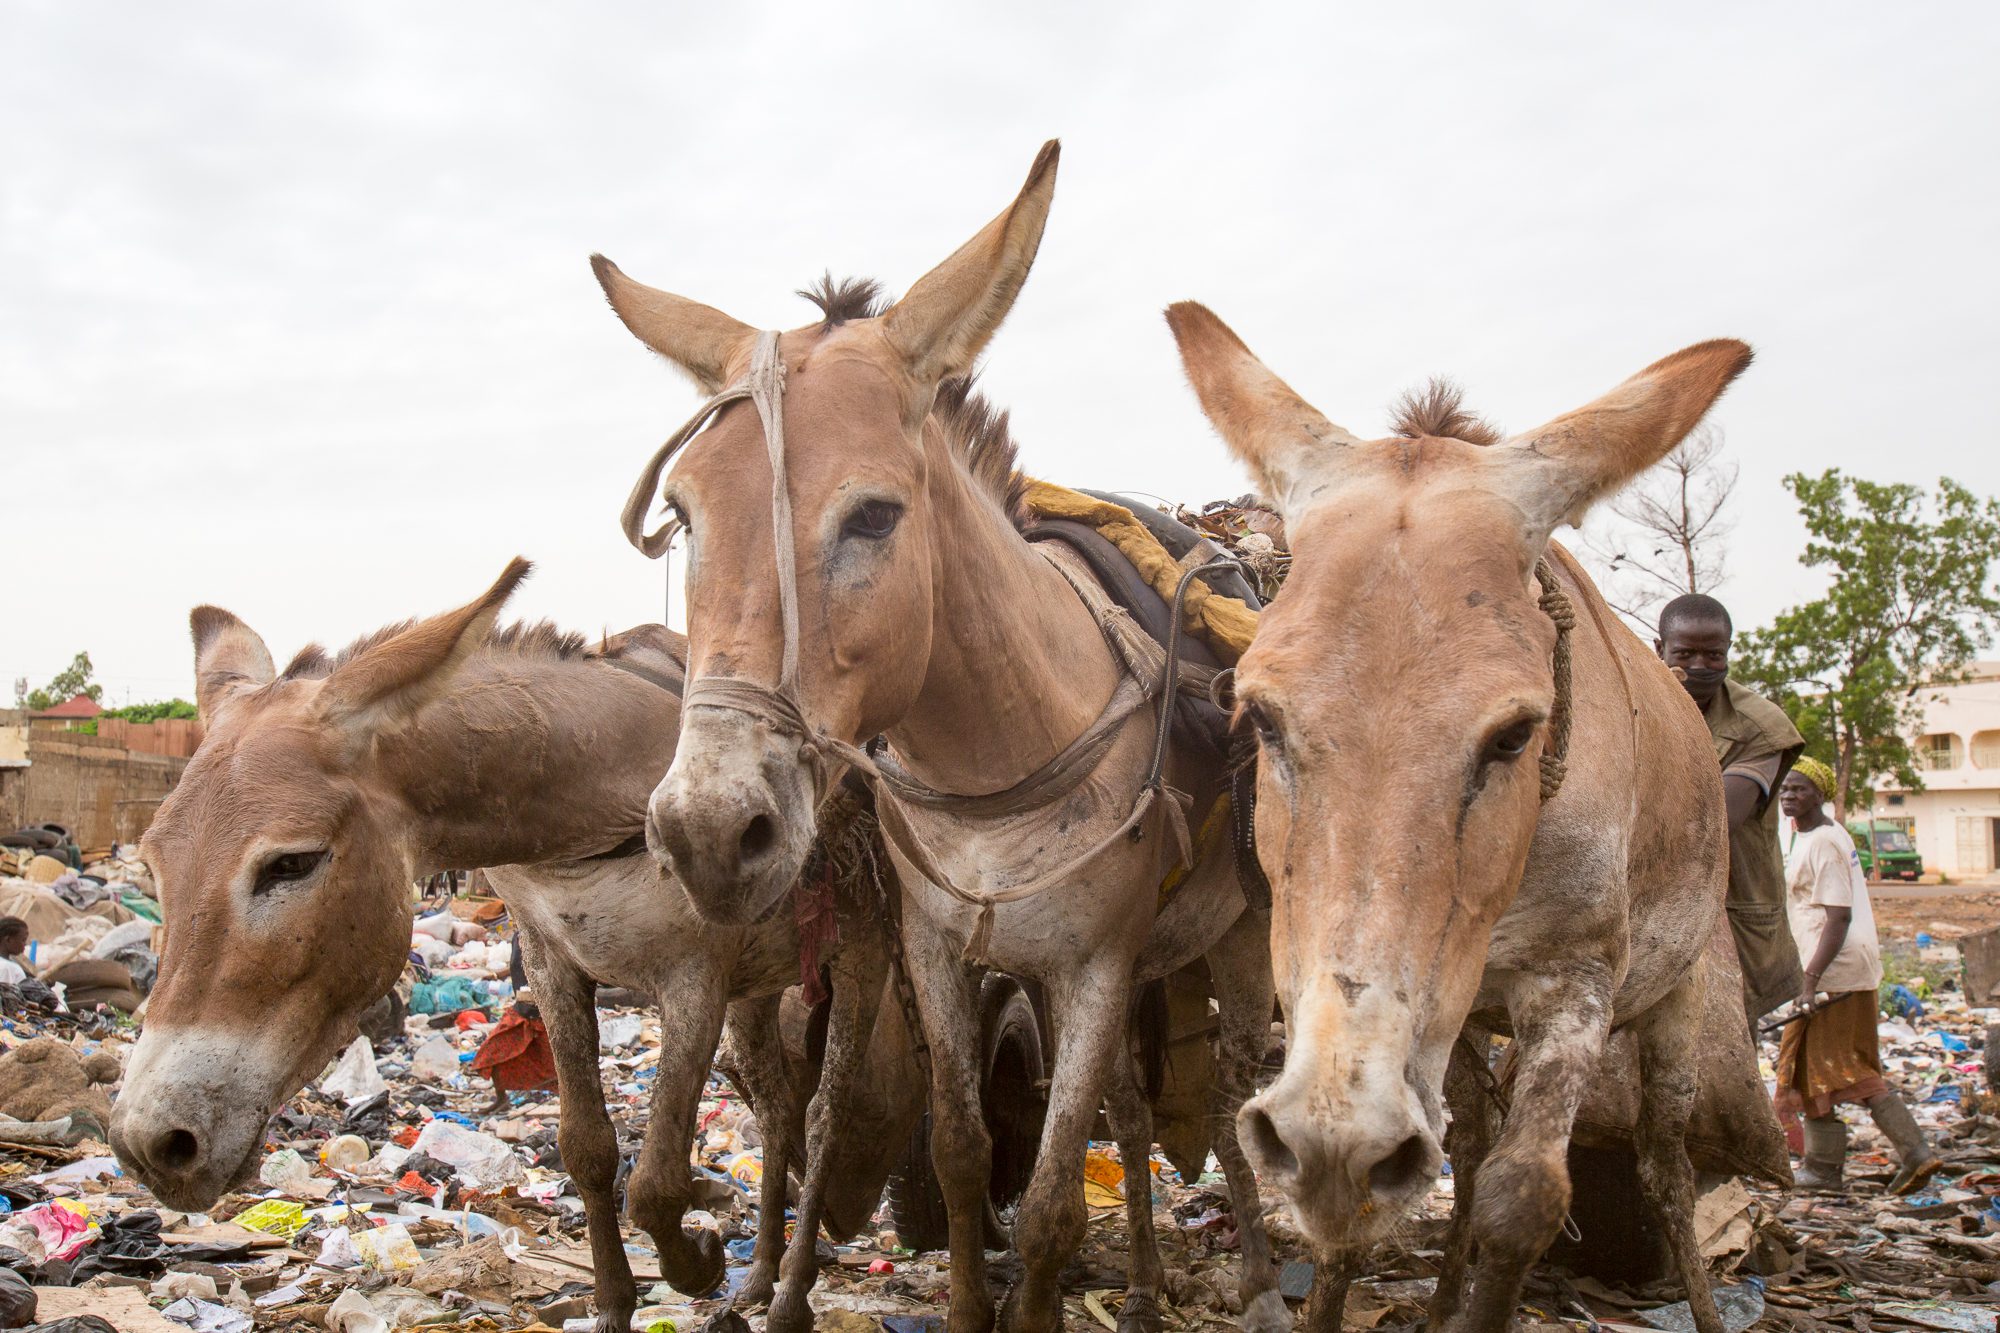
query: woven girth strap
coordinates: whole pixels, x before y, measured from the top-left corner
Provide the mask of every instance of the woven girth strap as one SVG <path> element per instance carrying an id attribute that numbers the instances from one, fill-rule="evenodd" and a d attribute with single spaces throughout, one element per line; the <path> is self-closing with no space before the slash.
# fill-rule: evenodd
<path id="1" fill-rule="evenodd" d="M 1574 608 L 1567 594 L 1560 585 L 1550 561 L 1544 556 L 1536 563 L 1535 574 L 1541 590 L 1539 605 L 1557 628 L 1557 640 L 1553 657 L 1554 698 L 1548 722 L 1548 736 L 1540 761 L 1540 791 L 1543 802 L 1553 799 L 1564 784 L 1572 721 L 1572 657 L 1571 634 L 1576 622 Z"/>

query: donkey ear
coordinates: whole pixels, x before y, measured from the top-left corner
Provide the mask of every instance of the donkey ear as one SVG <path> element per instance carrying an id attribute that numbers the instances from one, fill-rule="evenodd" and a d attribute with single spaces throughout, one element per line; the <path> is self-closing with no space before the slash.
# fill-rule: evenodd
<path id="1" fill-rule="evenodd" d="M 1556 526 L 1579 523 L 1590 506 L 1660 460 L 1695 427 L 1717 399 L 1752 360 L 1753 350 L 1740 340 L 1722 339 L 1693 345 L 1652 364 L 1595 401 L 1507 442 L 1490 456 L 1498 475 L 1497 488 L 1523 511 L 1529 544 L 1538 551 Z"/>
<path id="2" fill-rule="evenodd" d="M 533 568 L 528 561 L 516 556 L 488 591 L 468 605 L 420 622 L 369 648 L 336 669 L 325 683 L 315 705 L 322 721 L 353 731 L 366 732 L 387 721 L 410 714 L 446 688 L 454 671 L 486 640 L 503 604 Z"/>
<path id="3" fill-rule="evenodd" d="M 638 339 L 692 377 L 703 393 L 714 395 L 726 387 L 729 366 L 755 336 L 756 331 L 716 309 L 633 281 L 601 253 L 591 256 L 592 268 L 615 314 Z"/>
<path id="4" fill-rule="evenodd" d="M 270 683 L 277 676 L 273 659 L 263 639 L 232 613 L 212 605 L 200 605 L 189 614 L 194 649 L 198 717 L 205 730 L 212 729 L 221 713 L 236 697 Z"/>
<path id="5" fill-rule="evenodd" d="M 1179 347 L 1186 373 L 1204 411 L 1233 453 L 1250 468 L 1265 496 L 1274 502 L 1289 521 L 1297 521 L 1290 500 L 1302 483 L 1339 467 L 1339 449 L 1361 443 L 1355 436 L 1329 421 L 1265 366 L 1226 324 L 1200 303 L 1181 302 L 1168 307 L 1165 315 Z"/>
<path id="6" fill-rule="evenodd" d="M 972 239 L 916 283 L 883 317 L 888 338 L 907 360 L 919 382 L 927 384 L 969 373 L 978 355 L 1003 321 L 1026 279 L 1036 255 L 1052 200 L 1059 156 L 1059 141 L 1044 143 L 1016 200 Z"/>

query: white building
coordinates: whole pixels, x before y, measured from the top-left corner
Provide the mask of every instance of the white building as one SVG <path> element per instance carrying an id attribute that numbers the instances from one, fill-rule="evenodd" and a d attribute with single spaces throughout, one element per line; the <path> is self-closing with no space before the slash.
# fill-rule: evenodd
<path id="1" fill-rule="evenodd" d="M 2000 867 L 2000 660 L 1968 663 L 1965 682 L 1922 690 L 1923 711 L 1914 742 L 1916 765 L 1923 777 L 1925 789 L 1917 793 L 1886 785 L 1877 790 L 1873 812 L 1875 817 L 1908 828 L 1927 870 L 1960 879 L 1990 874 Z"/>

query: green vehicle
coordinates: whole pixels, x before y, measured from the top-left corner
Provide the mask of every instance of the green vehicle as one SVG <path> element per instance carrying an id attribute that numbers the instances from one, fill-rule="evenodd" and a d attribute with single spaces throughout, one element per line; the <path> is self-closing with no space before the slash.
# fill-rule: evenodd
<path id="1" fill-rule="evenodd" d="M 1870 880 L 1896 879 L 1915 882 L 1924 871 L 1921 856 L 1915 849 L 1908 831 L 1897 825 L 1882 821 L 1857 820 L 1848 822 L 1847 827 L 1854 841 L 1861 868 Z"/>

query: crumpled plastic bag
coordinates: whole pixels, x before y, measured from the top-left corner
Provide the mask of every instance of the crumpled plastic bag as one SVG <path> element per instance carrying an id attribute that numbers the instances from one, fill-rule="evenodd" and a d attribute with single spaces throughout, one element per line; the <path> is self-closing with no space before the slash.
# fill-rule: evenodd
<path id="1" fill-rule="evenodd" d="M 267 1156 L 259 1167 L 259 1181 L 269 1187 L 282 1190 L 294 1188 L 310 1180 L 313 1174 L 311 1165 L 294 1149 L 284 1148 Z"/>
<path id="2" fill-rule="evenodd" d="M 0 1268 L 0 1328 L 17 1328 L 34 1323 L 38 1304 L 38 1297 L 29 1282 L 11 1269 Z"/>
<path id="3" fill-rule="evenodd" d="M 18 1250 L 38 1265 L 51 1260 L 66 1261 L 73 1258 L 100 1233 L 87 1206 L 74 1200 L 57 1199 L 12 1215 L 0 1230 L 0 1246 Z"/>
<path id="4" fill-rule="evenodd" d="M 440 1117 L 427 1124 L 413 1146 L 415 1152 L 427 1155 L 453 1167 L 459 1179 L 471 1188 L 488 1192 L 525 1179 L 527 1165 L 507 1144 L 496 1138 Z"/>
<path id="5" fill-rule="evenodd" d="M 340 1099 L 351 1108 L 387 1090 L 387 1084 L 378 1070 L 372 1044 L 366 1036 L 357 1036 L 320 1081 L 321 1092 Z"/>
<path id="6" fill-rule="evenodd" d="M 324 1316 L 324 1324 L 331 1333 L 388 1333 L 389 1329 L 413 1327 L 442 1313 L 445 1307 L 436 1300 L 405 1288 L 389 1287 L 367 1295 L 350 1287 L 329 1307 Z"/>
<path id="7" fill-rule="evenodd" d="M 254 1318 L 227 1305 L 185 1296 L 164 1308 L 159 1312 L 163 1318 L 186 1326 L 198 1333 L 250 1333 L 254 1326 Z"/>
<path id="8" fill-rule="evenodd" d="M 353 1249 L 364 1267 L 387 1272 L 397 1272 L 416 1268 L 423 1260 L 407 1228 L 398 1222 L 387 1225 L 349 1233 Z"/>
<path id="9" fill-rule="evenodd" d="M 418 1077 L 430 1082 L 443 1082 L 458 1074 L 460 1065 L 458 1049 L 444 1036 L 434 1036 L 419 1046 L 412 1056 L 411 1071 Z"/>
<path id="10" fill-rule="evenodd" d="M 603 1018 L 599 1025 L 599 1050 L 605 1052 L 614 1051 L 630 1045 L 639 1038 L 643 1021 L 637 1014 L 623 1014 Z"/>
<path id="11" fill-rule="evenodd" d="M 231 1262 L 247 1257 L 248 1247 L 246 1243 L 196 1242 L 169 1244 L 160 1238 L 161 1220 L 156 1210 L 137 1210 L 107 1218 L 101 1224 L 99 1238 L 85 1251 L 72 1270 L 72 1281 L 78 1285 L 101 1273 L 114 1273 L 131 1277 L 154 1277 L 163 1271 L 170 1262 Z"/>

